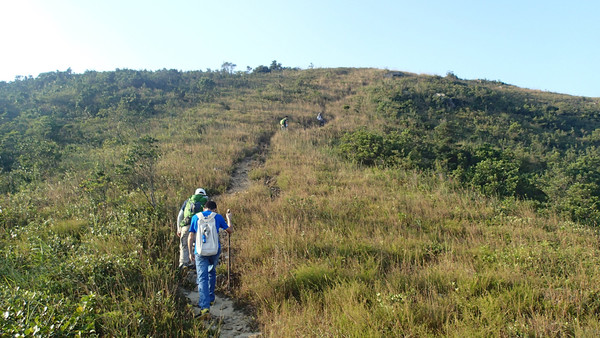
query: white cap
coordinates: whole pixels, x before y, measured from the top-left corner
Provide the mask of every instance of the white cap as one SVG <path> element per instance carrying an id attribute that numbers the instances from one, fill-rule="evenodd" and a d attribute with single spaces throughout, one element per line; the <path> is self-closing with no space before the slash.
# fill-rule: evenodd
<path id="1" fill-rule="evenodd" d="M 196 189 L 196 190 L 194 194 L 196 195 L 200 194 L 203 195 L 207 195 L 204 189 L 203 188 L 200 188 Z"/>

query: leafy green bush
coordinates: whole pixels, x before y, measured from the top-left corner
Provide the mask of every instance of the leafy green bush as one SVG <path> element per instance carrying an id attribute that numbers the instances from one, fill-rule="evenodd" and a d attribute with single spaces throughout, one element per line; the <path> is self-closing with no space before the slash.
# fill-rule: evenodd
<path id="1" fill-rule="evenodd" d="M 348 133 L 343 136 L 339 148 L 340 153 L 344 156 L 353 161 L 366 165 L 382 164 L 386 156 L 390 149 L 386 147 L 383 136 L 366 130 L 359 130 L 352 133 Z"/>
<path id="2" fill-rule="evenodd" d="M 519 180 L 518 173 L 519 169 L 517 165 L 513 162 L 502 160 L 485 159 L 477 164 L 474 169 L 474 174 L 471 183 L 480 190 L 483 194 L 492 196 L 495 195 L 505 197 L 510 196 L 514 196 L 516 193 L 517 184 Z"/>
<path id="3" fill-rule="evenodd" d="M 68 298 L 64 298 L 58 294 L 54 294 L 44 291 L 30 291 L 19 288 L 10 288 L 4 284 L 0 287 L 0 307 L 3 311 L 0 317 L 0 331 L 3 335 L 18 336 L 68 336 L 74 334 L 82 336 L 97 335 L 96 324 L 97 314 L 95 293 L 83 296 L 78 302 L 74 302 Z"/>
<path id="4" fill-rule="evenodd" d="M 431 146 L 427 143 L 421 142 L 418 136 L 410 130 L 405 130 L 400 133 L 395 132 L 387 134 L 383 134 L 362 129 L 353 132 L 349 132 L 343 135 L 338 146 L 338 153 L 345 158 L 362 165 L 401 165 L 408 168 L 425 168 L 429 166 L 431 162 L 432 155 Z"/>

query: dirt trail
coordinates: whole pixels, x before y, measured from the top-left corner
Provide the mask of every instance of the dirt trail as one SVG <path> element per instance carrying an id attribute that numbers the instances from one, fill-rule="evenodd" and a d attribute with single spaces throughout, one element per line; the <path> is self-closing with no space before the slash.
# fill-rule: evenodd
<path id="1" fill-rule="evenodd" d="M 253 330 L 253 320 L 241 310 L 236 308 L 233 300 L 220 294 L 216 294 L 215 304 L 210 309 L 212 319 L 206 322 L 207 327 L 219 332 L 219 337 L 256 337 L 261 336 L 261 333 Z M 194 290 L 183 290 L 183 293 L 193 305 L 197 305 L 200 298 L 195 287 Z M 200 309 L 196 306 L 194 308 L 194 314 L 197 315 L 200 313 Z"/>
<path id="2" fill-rule="evenodd" d="M 219 337 L 256 337 L 262 334 L 253 329 L 256 326 L 252 319 L 241 309 L 237 306 L 233 300 L 221 294 L 216 294 L 215 304 L 210 309 L 212 320 L 207 321 L 206 325 L 214 330 L 219 332 Z M 231 178 L 231 184 L 226 193 L 227 194 L 233 194 L 244 191 L 249 187 L 250 181 L 247 175 L 253 167 L 260 164 L 263 161 L 269 145 L 269 140 L 262 143 L 249 155 L 237 163 Z M 189 272 L 186 277 L 189 287 L 180 289 L 182 293 L 194 307 L 194 314 L 198 315 L 201 309 L 197 307 L 199 299 L 196 283 L 196 276 L 195 272 Z M 223 249 L 220 259 L 220 264 L 227 264 L 228 256 L 227 244 L 222 241 Z M 228 278 L 225 276 L 217 275 L 217 284 L 219 284 L 219 280 Z"/>
<path id="3" fill-rule="evenodd" d="M 250 186 L 250 181 L 248 177 L 248 174 L 251 169 L 251 165 L 254 158 L 254 154 L 253 154 L 246 157 L 240 162 L 237 164 L 235 169 L 231 178 L 231 184 L 227 191 L 227 194 L 232 194 L 246 190 Z"/>

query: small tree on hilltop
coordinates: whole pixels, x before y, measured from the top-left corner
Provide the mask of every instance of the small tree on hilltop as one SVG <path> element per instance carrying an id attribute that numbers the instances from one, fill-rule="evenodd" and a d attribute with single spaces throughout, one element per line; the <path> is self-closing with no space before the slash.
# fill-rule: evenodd
<path id="1" fill-rule="evenodd" d="M 271 71 L 270 68 L 263 65 L 258 65 L 253 71 L 253 73 L 269 73 Z"/>
<path id="2" fill-rule="evenodd" d="M 223 73 L 233 74 L 234 70 L 237 65 L 230 62 L 224 62 L 221 67 Z"/>
<path id="3" fill-rule="evenodd" d="M 282 70 L 282 64 L 277 62 L 276 60 L 273 60 L 269 68 L 271 72 L 272 71 L 275 71 Z"/>

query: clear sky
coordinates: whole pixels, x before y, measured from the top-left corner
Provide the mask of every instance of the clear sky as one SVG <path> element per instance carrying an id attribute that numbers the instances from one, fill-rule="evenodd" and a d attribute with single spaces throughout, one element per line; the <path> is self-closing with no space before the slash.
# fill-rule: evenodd
<path id="1" fill-rule="evenodd" d="M 72 69 L 76 74 L 91 70 L 104 71 L 119 68 L 156 70 L 161 69 L 197 70 L 220 69 L 224 61 L 236 64 L 236 70 L 270 64 L 274 59 L 285 67 L 370 67 L 426 74 L 444 75 L 451 70 L 459 78 L 497 80 L 522 87 L 581 96 L 600 97 L 600 1 L 594 0 L 494 0 L 410 0 L 346 0 L 342 1 L 324 0 L 221 0 L 0 0 L 0 81 L 13 81 L 17 75 L 37 75 L 43 72 Z"/>

